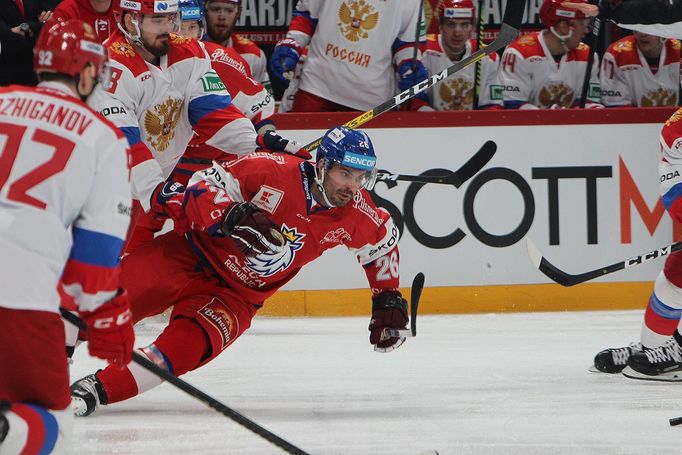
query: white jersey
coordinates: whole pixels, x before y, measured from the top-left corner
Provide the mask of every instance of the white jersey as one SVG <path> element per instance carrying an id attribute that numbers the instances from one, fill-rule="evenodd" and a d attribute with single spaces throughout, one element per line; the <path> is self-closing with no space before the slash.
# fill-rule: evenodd
<path id="1" fill-rule="evenodd" d="M 60 300 L 57 290 L 60 279 L 66 293 L 73 296 L 81 311 L 91 311 L 112 298 L 118 289 L 118 261 L 130 220 L 131 202 L 126 138 L 112 125 L 76 98 L 61 83 L 45 82 L 36 87 L 11 86 L 0 89 L 0 223 L 0 306 L 7 308 L 58 312 Z"/>
<path id="2" fill-rule="evenodd" d="M 611 44 L 603 58 L 600 74 L 600 81 L 602 101 L 605 106 L 636 106 L 641 107 L 672 106 L 677 105 L 680 86 L 680 42 L 674 39 L 664 41 L 656 72 L 652 71 L 645 57 L 637 46 L 634 36 L 628 36 Z"/>
<path id="3" fill-rule="evenodd" d="M 123 131 L 131 147 L 133 156 L 132 183 L 133 197 L 139 200 L 145 211 L 149 209 L 151 196 L 157 185 L 169 176 L 195 132 L 208 144 L 227 153 L 240 155 L 253 152 L 256 148 L 256 133 L 251 122 L 234 107 L 222 81 L 211 67 L 211 62 L 202 43 L 193 39 L 171 34 L 168 53 L 161 57 L 159 67 L 145 61 L 126 40 L 121 31 L 116 31 L 105 44 L 109 48 L 112 70 L 112 81 L 109 87 L 96 90 L 91 97 L 90 104 Z"/>
<path id="4" fill-rule="evenodd" d="M 582 43 L 562 56 L 557 64 L 544 41 L 543 31 L 520 36 L 506 48 L 503 54 L 500 70 L 500 81 L 504 88 L 503 94 L 505 108 L 534 108 L 571 107 L 579 101 L 590 50 L 589 46 Z M 597 55 L 595 54 L 587 96 L 589 104 L 599 104 L 600 94 L 598 76 L 599 64 Z"/>
<path id="5" fill-rule="evenodd" d="M 394 95 L 396 83 L 394 67 L 413 56 L 416 24 L 419 14 L 420 0 L 387 1 L 383 0 L 299 0 L 286 37 L 295 40 L 302 49 L 310 45 L 308 55 L 301 78 L 299 88 L 327 100 L 358 110 L 365 111 L 384 102 Z"/>
<path id="6" fill-rule="evenodd" d="M 444 81 L 437 83 L 428 90 L 429 103 L 435 110 L 473 110 L 475 78 L 475 65 L 469 65 Z M 498 72 L 498 66 L 499 62 L 497 54 L 493 53 L 479 61 L 480 63 L 481 86 L 479 90 L 479 107 L 502 106 L 502 88 L 499 83 Z M 427 35 L 427 43 L 423 51 L 422 60 L 430 76 L 438 73 L 455 63 L 448 56 L 443 47 L 441 34 Z M 472 39 L 465 42 L 465 51 L 461 58 L 462 61 L 477 50 L 476 41 Z"/>

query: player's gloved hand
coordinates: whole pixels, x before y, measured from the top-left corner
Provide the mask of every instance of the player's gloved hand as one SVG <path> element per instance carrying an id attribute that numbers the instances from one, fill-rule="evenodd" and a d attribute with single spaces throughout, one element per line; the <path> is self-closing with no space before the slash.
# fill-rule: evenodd
<path id="1" fill-rule="evenodd" d="M 281 251 L 286 242 L 278 226 L 271 221 L 255 204 L 248 202 L 239 203 L 235 202 L 225 210 L 224 219 L 221 230 L 224 235 L 230 236 L 242 253 L 248 257 L 254 257 L 260 254 L 269 253 L 275 253 Z"/>
<path id="2" fill-rule="evenodd" d="M 274 77 L 284 88 L 288 87 L 290 79 L 293 77 L 293 72 L 303 51 L 294 39 L 286 38 L 279 41 L 276 45 L 270 60 L 270 66 L 271 72 Z M 284 73 L 291 73 L 287 75 Z"/>
<path id="3" fill-rule="evenodd" d="M 158 185 L 154 191 L 151 198 L 151 211 L 158 217 L 166 217 L 171 219 L 174 224 L 174 230 L 181 233 L 186 232 L 189 228 L 189 224 L 183 209 L 183 203 L 185 186 L 179 183 L 170 181 L 165 181 Z"/>
<path id="4" fill-rule="evenodd" d="M 373 297 L 372 310 L 372 315 L 369 326 L 370 335 L 369 340 L 374 347 L 375 351 L 384 353 L 389 352 L 401 346 L 405 342 L 405 337 L 386 337 L 384 333 L 384 329 L 405 329 L 408 323 L 407 302 L 402 296 L 399 291 L 385 291 Z"/>
<path id="5" fill-rule="evenodd" d="M 123 290 L 119 290 L 118 294 L 112 299 L 91 312 L 80 312 L 81 317 L 87 326 L 88 347 L 90 355 L 107 360 L 108 362 L 123 367 L 131 361 L 134 342 L 134 334 L 132 318 L 128 303 L 127 293 Z"/>
<path id="6" fill-rule="evenodd" d="M 413 71 L 413 60 L 411 59 L 402 61 L 397 70 L 399 77 L 398 84 L 401 92 L 405 91 L 428 78 L 428 72 L 421 61 L 417 61 Z"/>
<path id="7" fill-rule="evenodd" d="M 262 135 L 258 135 L 256 141 L 258 146 L 265 151 L 273 152 L 288 153 L 302 158 L 308 160 L 312 158 L 311 154 L 303 148 L 295 141 L 286 139 L 272 131 L 267 131 Z"/>

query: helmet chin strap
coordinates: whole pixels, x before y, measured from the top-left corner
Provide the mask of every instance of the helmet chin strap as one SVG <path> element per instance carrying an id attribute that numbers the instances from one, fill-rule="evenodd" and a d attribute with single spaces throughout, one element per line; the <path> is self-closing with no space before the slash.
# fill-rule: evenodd
<path id="1" fill-rule="evenodd" d="M 324 200 L 324 204 L 329 207 L 336 207 L 329 199 L 324 188 L 325 171 L 326 165 L 326 161 L 321 170 L 320 171 L 318 166 L 315 166 L 315 178 L 314 180 L 316 185 Z"/>
<path id="2" fill-rule="evenodd" d="M 570 32 L 566 35 L 560 35 L 552 25 L 549 29 L 552 34 L 558 38 L 560 42 L 563 47 L 565 52 L 567 52 L 570 50 L 567 45 L 566 42 L 572 35 L 573 33 L 573 29 L 574 28 L 570 27 Z"/>

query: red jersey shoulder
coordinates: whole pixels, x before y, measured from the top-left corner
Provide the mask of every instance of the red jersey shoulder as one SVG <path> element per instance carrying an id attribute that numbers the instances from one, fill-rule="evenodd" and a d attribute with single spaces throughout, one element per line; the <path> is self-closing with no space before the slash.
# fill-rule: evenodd
<path id="1" fill-rule="evenodd" d="M 206 54 L 202 44 L 195 39 L 171 33 L 169 40 L 168 61 L 168 66 L 170 66 L 181 61 L 193 58 L 203 59 L 206 58 Z"/>
<path id="2" fill-rule="evenodd" d="M 130 70 L 135 77 L 149 70 L 142 56 L 137 53 L 134 48 L 125 38 L 121 32 L 117 29 L 104 43 L 108 50 L 110 59 L 119 63 Z"/>
<path id="3" fill-rule="evenodd" d="M 439 39 L 439 34 L 428 34 L 426 38 L 426 44 L 423 46 L 424 52 L 431 52 L 441 54 L 444 52 L 440 44 Z"/>
<path id="4" fill-rule="evenodd" d="M 666 55 L 665 62 L 664 60 L 664 65 L 672 64 L 676 63 L 680 61 L 680 41 L 676 39 L 667 39 L 665 43 Z"/>
<path id="5" fill-rule="evenodd" d="M 576 48 L 568 52 L 566 60 L 567 61 L 587 62 L 590 54 L 590 47 L 586 44 L 581 42 Z"/>
<path id="6" fill-rule="evenodd" d="M 672 114 L 672 115 L 664 124 L 661 131 L 661 136 L 665 142 L 670 148 L 674 144 L 676 140 L 682 137 L 682 107 Z"/>
<path id="7" fill-rule="evenodd" d="M 248 77 L 252 77 L 249 65 L 239 53 L 234 48 L 222 46 L 218 44 L 210 42 L 204 42 L 204 45 L 212 62 L 213 68 L 219 73 L 218 67 L 228 66 Z"/>
<path id="8" fill-rule="evenodd" d="M 538 36 L 541 31 L 520 36 L 509 45 L 509 48 L 513 49 L 520 53 L 524 59 L 527 59 L 534 56 L 540 56 L 545 57 L 544 52 L 540 43 Z"/>
<path id="9" fill-rule="evenodd" d="M 636 45 L 634 36 L 628 36 L 613 43 L 609 47 L 607 52 L 611 54 L 619 67 L 626 65 L 634 65 L 641 64 L 638 53 L 636 50 Z"/>
<path id="10" fill-rule="evenodd" d="M 243 54 L 253 54 L 257 56 L 262 56 L 263 52 L 257 44 L 252 41 L 237 34 L 232 34 L 232 46 L 238 53 Z"/>

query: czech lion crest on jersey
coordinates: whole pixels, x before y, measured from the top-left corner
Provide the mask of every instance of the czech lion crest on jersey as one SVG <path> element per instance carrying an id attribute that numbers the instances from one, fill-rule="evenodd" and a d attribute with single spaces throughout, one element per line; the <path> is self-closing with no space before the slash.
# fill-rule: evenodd
<path id="1" fill-rule="evenodd" d="M 471 81 L 464 78 L 455 78 L 440 83 L 439 94 L 442 101 L 442 110 L 463 110 L 471 108 L 473 105 L 474 94 L 473 89 L 473 84 Z"/>
<path id="2" fill-rule="evenodd" d="M 171 141 L 174 137 L 177 124 L 180 118 L 182 100 L 169 98 L 162 103 L 155 105 L 152 109 L 145 111 L 144 123 L 144 127 L 149 137 L 149 143 L 156 151 L 161 152 L 165 151 L 169 146 Z"/>
<path id="3" fill-rule="evenodd" d="M 347 3 L 344 0 L 339 10 L 339 18 L 341 22 L 338 24 L 342 33 L 347 40 L 354 42 L 368 38 L 368 31 L 373 29 L 378 25 L 379 13 L 369 4 L 364 0 L 351 1 Z"/>
<path id="4" fill-rule="evenodd" d="M 295 227 L 291 228 L 287 227 L 285 223 L 281 225 L 281 233 L 287 241 L 281 252 L 262 254 L 252 258 L 247 258 L 246 265 L 261 276 L 267 277 L 271 276 L 280 271 L 286 270 L 294 261 L 296 252 L 302 248 L 304 244 L 303 240 L 305 234 L 297 232 Z"/>

